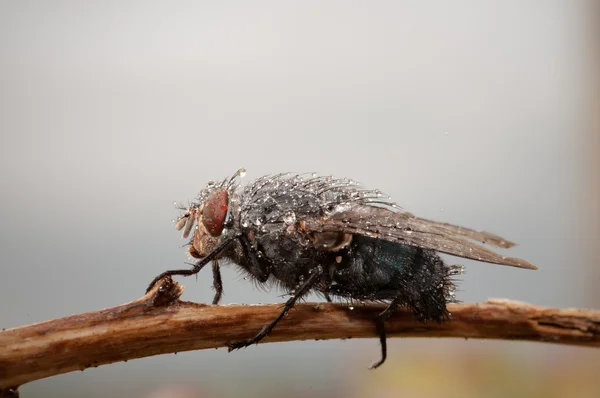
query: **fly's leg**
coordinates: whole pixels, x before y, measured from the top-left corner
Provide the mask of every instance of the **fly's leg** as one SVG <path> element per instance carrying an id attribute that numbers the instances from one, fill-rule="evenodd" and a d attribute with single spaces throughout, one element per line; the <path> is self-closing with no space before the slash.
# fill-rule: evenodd
<path id="1" fill-rule="evenodd" d="M 219 264 L 217 260 L 213 260 L 212 264 L 213 280 L 213 287 L 215 290 L 215 295 L 212 304 L 214 305 L 218 304 L 221 299 L 223 292 L 223 288 L 221 274 Z"/>
<path id="2" fill-rule="evenodd" d="M 197 274 L 209 261 L 200 260 L 196 263 L 192 265 L 194 266 L 190 269 L 172 270 L 166 271 L 157 276 L 149 285 L 146 290 L 147 294 L 159 281 L 168 276 L 173 276 L 177 275 L 186 276 Z"/>
<path id="3" fill-rule="evenodd" d="M 229 346 L 229 351 L 246 347 L 253 344 L 257 343 L 270 334 L 274 328 L 295 304 L 297 300 L 307 293 L 313 286 L 318 279 L 324 272 L 320 266 L 312 270 L 310 277 L 297 289 L 294 294 L 285 304 L 281 312 L 271 323 L 267 325 L 254 337 L 248 340 L 234 343 Z"/>
<path id="4" fill-rule="evenodd" d="M 192 269 L 171 270 L 163 272 L 159 275 L 151 282 L 146 290 L 146 293 L 152 289 L 156 284 L 159 281 L 165 277 L 179 275 L 184 276 L 188 276 L 197 274 L 204 266 L 210 262 L 224 250 L 227 246 L 234 239 L 228 239 L 223 242 L 217 246 L 214 250 L 205 257 L 194 264 Z"/>
<path id="5" fill-rule="evenodd" d="M 376 327 L 377 334 L 379 335 L 381 347 L 381 359 L 377 362 L 371 365 L 370 369 L 375 369 L 380 366 L 384 363 L 387 357 L 387 340 L 385 326 L 385 322 L 388 321 L 392 314 L 397 308 L 401 301 L 401 297 L 395 297 L 390 303 L 385 310 L 380 313 L 375 319 Z"/>

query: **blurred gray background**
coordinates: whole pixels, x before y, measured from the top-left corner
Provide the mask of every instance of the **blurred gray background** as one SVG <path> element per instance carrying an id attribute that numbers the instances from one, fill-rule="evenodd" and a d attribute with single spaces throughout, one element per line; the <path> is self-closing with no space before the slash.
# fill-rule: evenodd
<path id="1" fill-rule="evenodd" d="M 595 30 L 598 9 L 592 1 L 515 1 L 316 2 L 244 1 L 218 2 L 156 2 L 0 1 L 0 220 L 0 327 L 9 328 L 119 304 L 140 297 L 149 281 L 163 270 L 180 267 L 188 258 L 171 220 L 179 214 L 172 203 L 192 199 L 208 180 L 224 178 L 242 166 L 249 170 L 245 180 L 283 170 L 348 176 L 389 194 L 402 206 L 418 215 L 494 232 L 521 244 L 506 254 L 527 259 L 541 268 L 534 272 L 447 258 L 467 265 L 457 297 L 466 302 L 501 297 L 560 307 L 600 307 L 598 262 L 594 261 L 598 236 L 598 134 L 598 36 Z M 129 396 L 144 397 L 171 384 L 204 396 L 362 396 L 395 375 L 392 370 L 417 358 L 448 359 L 449 364 L 465 352 L 534 364 L 581 354 L 598 366 L 598 351 L 526 343 L 397 339 L 391 343 L 389 369 L 372 373 L 365 368 L 380 355 L 377 339 L 266 344 L 229 354 L 226 349 L 182 353 L 120 363 L 34 382 L 21 388 L 23 397 Z M 233 266 L 224 270 L 225 303 L 268 303 L 282 301 L 278 291 L 263 293 L 241 278 Z M 210 272 L 202 272 L 197 280 L 184 278 L 186 300 L 208 302 L 212 297 Z M 377 396 L 417 396 L 399 386 L 394 393 L 382 389 Z"/>

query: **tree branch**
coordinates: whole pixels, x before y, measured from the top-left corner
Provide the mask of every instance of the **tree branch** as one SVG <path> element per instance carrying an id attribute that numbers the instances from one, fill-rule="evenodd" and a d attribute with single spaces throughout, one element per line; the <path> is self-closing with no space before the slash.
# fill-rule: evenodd
<path id="1" fill-rule="evenodd" d="M 232 342 L 250 338 L 279 313 L 281 305 L 239 305 L 215 306 L 179 301 L 184 288 L 167 277 L 147 294 L 139 299 L 116 307 L 7 330 L 0 332 L 0 390 L 18 386 L 27 382 L 59 374 L 142 357 L 191 350 L 225 347 Z M 523 340 L 596 347 L 600 347 L 600 311 L 546 308 L 507 300 L 495 300 L 480 304 L 449 304 L 452 320 L 442 324 L 418 322 L 408 311 L 398 310 L 387 325 L 388 337 L 451 337 L 489 339 Z M 376 337 L 373 318 L 383 309 L 383 305 L 369 304 L 351 307 L 341 304 L 308 303 L 297 305 L 277 327 L 266 342 L 302 340 Z"/>

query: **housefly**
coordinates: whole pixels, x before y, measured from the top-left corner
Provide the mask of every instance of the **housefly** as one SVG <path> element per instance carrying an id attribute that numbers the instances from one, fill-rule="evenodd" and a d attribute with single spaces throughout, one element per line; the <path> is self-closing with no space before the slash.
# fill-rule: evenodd
<path id="1" fill-rule="evenodd" d="M 258 342 L 268 335 L 299 299 L 311 292 L 319 294 L 328 301 L 332 299 L 385 302 L 388 306 L 373 320 L 381 343 L 381 358 L 371 368 L 379 367 L 387 357 L 385 323 L 398 306 L 408 307 L 419 320 L 440 322 L 448 318 L 447 303 L 455 301 L 453 276 L 462 272 L 462 267 L 446 265 L 438 252 L 484 262 L 529 269 L 537 268 L 525 260 L 503 256 L 485 247 L 481 243 L 501 248 L 510 248 L 515 244 L 490 233 L 420 218 L 402 209 L 377 190 L 368 190 L 351 179 L 289 173 L 263 176 L 241 188 L 237 180 L 245 175 L 245 169 L 241 169 L 231 177 L 218 182 L 209 182 L 176 222 L 176 229 L 181 230 L 183 238 L 190 238 L 188 253 L 198 260 L 191 269 L 169 270 L 154 278 L 148 290 L 165 276 L 196 274 L 211 262 L 215 293 L 213 304 L 220 302 L 223 290 L 219 260 L 230 260 L 260 284 L 276 284 L 287 290 L 290 296 L 279 315 L 251 339 L 231 344 L 230 350 L 242 348 Z"/>

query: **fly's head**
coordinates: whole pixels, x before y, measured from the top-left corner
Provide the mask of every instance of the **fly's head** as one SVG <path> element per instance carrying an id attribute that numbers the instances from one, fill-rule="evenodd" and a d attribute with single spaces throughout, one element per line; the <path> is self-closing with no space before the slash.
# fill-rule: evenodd
<path id="1" fill-rule="evenodd" d="M 187 239 L 193 230 L 192 239 L 188 250 L 191 256 L 197 258 L 203 258 L 209 254 L 225 239 L 229 239 L 236 231 L 235 225 L 238 217 L 235 215 L 238 211 L 236 189 L 236 177 L 245 175 L 245 170 L 241 169 L 231 177 L 219 183 L 209 182 L 206 188 L 201 191 L 196 201 L 187 208 L 185 214 L 178 218 L 176 225 L 176 230 L 183 230 L 182 237 Z"/>

